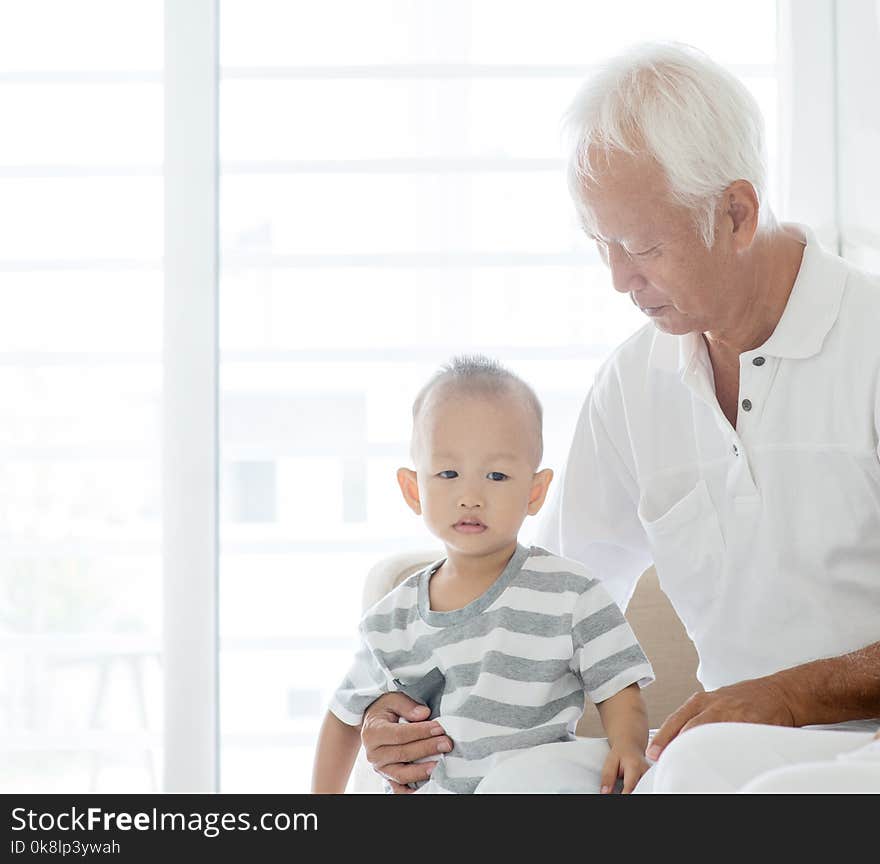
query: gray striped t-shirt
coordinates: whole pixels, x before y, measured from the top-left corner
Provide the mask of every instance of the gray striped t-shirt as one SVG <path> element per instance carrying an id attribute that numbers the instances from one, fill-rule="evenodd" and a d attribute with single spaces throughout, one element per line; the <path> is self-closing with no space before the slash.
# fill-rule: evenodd
<path id="1" fill-rule="evenodd" d="M 653 680 L 653 670 L 623 615 L 602 586 L 579 564 L 536 547 L 519 546 L 504 571 L 485 593 L 461 609 L 443 612 L 430 610 L 428 582 L 442 560 L 408 578 L 366 612 L 359 626 L 362 644 L 347 675 L 331 701 L 330 710 L 344 723 L 358 726 L 367 707 L 383 693 L 416 682 L 436 667 L 446 677 L 438 719 L 455 744 L 452 752 L 441 758 L 431 778 L 438 791 L 471 793 L 489 770 L 518 749 L 573 739 L 575 726 L 584 711 L 585 695 L 598 704 L 634 682 L 643 687 Z"/>

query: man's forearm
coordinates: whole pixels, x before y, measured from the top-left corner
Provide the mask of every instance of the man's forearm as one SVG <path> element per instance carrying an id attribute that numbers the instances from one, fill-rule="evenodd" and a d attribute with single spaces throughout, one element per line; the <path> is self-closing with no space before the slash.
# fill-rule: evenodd
<path id="1" fill-rule="evenodd" d="M 780 689 L 792 715 L 795 726 L 836 723 L 845 721 L 880 717 L 880 641 L 845 655 L 813 661 L 767 676 L 765 680 Z"/>

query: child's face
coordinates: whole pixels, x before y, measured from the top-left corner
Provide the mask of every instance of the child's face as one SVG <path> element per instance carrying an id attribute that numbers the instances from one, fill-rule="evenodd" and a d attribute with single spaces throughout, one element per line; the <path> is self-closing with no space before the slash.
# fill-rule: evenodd
<path id="1" fill-rule="evenodd" d="M 414 447 L 416 470 L 400 469 L 398 477 L 405 499 L 414 512 L 422 514 L 430 531 L 452 549 L 462 554 L 477 556 L 490 555 L 515 543 L 521 525 L 527 514 L 537 513 L 543 503 L 552 474 L 548 469 L 535 474 L 537 453 L 537 422 L 530 408 L 515 394 L 451 394 L 445 397 L 441 394 L 425 405 L 419 418 Z"/>

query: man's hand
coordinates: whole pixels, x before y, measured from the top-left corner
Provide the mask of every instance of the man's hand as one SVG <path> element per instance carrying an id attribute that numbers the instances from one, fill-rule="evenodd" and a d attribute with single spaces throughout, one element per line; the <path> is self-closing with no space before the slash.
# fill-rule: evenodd
<path id="1" fill-rule="evenodd" d="M 428 708 L 415 702 L 403 693 L 386 693 L 375 701 L 365 712 L 361 734 L 361 739 L 366 752 L 366 758 L 373 768 L 390 782 L 393 792 L 406 794 L 415 791 L 406 784 L 427 779 L 436 766 L 435 761 L 412 764 L 415 760 L 451 751 L 452 743 L 438 722 L 424 720 L 430 713 Z M 408 723 L 398 723 L 402 716 Z"/>
<path id="2" fill-rule="evenodd" d="M 604 764 L 601 775 L 601 794 L 610 794 L 618 778 L 623 777 L 623 784 L 622 793 L 627 794 L 631 793 L 640 779 L 650 767 L 640 750 L 631 747 L 626 749 L 618 749 L 612 748 Z"/>
<path id="3" fill-rule="evenodd" d="M 744 681 L 708 692 L 693 694 L 686 703 L 667 718 L 652 740 L 646 754 L 649 759 L 656 760 L 668 744 L 682 732 L 699 725 L 722 722 L 738 722 L 785 726 L 795 726 L 794 716 L 782 688 L 769 677 Z"/>

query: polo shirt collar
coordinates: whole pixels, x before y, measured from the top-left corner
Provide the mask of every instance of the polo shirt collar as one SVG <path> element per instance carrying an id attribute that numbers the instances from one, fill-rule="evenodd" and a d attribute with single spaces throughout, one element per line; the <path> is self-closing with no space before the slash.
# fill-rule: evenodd
<path id="1" fill-rule="evenodd" d="M 786 306 L 776 328 L 764 344 L 754 351 L 781 358 L 802 359 L 817 354 L 838 317 L 846 280 L 846 265 L 842 260 L 822 249 L 811 230 L 804 225 L 792 225 L 804 235 L 806 243 L 801 264 Z M 652 366 L 667 371 L 677 371 L 682 374 L 705 354 L 704 340 L 699 332 L 675 336 L 656 330 L 649 361 Z"/>
<path id="2" fill-rule="evenodd" d="M 798 225 L 806 240 L 802 262 L 788 301 L 781 318 L 773 332 L 764 344 L 757 350 L 766 355 L 792 359 L 804 359 L 817 354 L 838 318 L 846 280 L 846 265 L 840 258 L 825 251 L 819 244 L 811 230 L 805 226 Z"/>

